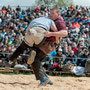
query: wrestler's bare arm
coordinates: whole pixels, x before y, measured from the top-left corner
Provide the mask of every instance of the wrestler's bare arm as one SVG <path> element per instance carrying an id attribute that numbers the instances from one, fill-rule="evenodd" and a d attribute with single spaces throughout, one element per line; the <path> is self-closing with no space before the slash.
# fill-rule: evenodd
<path id="1" fill-rule="evenodd" d="M 59 37 L 56 37 L 56 44 L 60 43 L 59 42 Z"/>
<path id="2" fill-rule="evenodd" d="M 65 30 L 60 30 L 62 31 L 52 32 L 47 32 L 45 36 L 46 37 L 52 37 L 50 36 L 59 37 L 57 38 L 62 37 L 66 37 L 68 34 L 69 33 Z"/>

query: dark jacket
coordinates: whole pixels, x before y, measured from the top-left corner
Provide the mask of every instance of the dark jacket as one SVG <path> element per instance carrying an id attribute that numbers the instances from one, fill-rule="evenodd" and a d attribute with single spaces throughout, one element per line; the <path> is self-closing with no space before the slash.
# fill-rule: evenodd
<path id="1" fill-rule="evenodd" d="M 70 56 L 71 55 L 67 56 L 65 60 L 64 59 L 64 64 L 65 64 L 69 61 L 71 61 L 71 63 L 76 65 L 77 63 L 77 56 L 76 55 Z"/>
<path id="2" fill-rule="evenodd" d="M 79 67 L 80 66 L 85 67 L 86 62 L 88 59 L 89 57 L 90 59 L 90 54 L 87 56 L 84 54 L 80 56 L 80 60 L 79 58 L 77 63 Z"/>

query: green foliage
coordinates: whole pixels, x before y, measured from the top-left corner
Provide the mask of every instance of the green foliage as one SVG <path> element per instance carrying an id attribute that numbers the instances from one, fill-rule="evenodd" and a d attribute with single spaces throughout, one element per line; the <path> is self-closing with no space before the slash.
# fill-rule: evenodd
<path id="1" fill-rule="evenodd" d="M 73 4 L 72 0 L 57 0 L 56 5 L 61 7 L 64 6 L 68 6 Z"/>
<path id="2" fill-rule="evenodd" d="M 52 4 L 54 5 L 55 4 L 55 0 L 36 0 L 36 4 L 39 5 L 48 5 L 48 6 Z"/>
<path id="3" fill-rule="evenodd" d="M 64 6 L 68 6 L 73 4 L 73 1 L 71 0 L 36 0 L 36 4 L 41 6 L 42 5 L 55 6 L 61 7 Z"/>

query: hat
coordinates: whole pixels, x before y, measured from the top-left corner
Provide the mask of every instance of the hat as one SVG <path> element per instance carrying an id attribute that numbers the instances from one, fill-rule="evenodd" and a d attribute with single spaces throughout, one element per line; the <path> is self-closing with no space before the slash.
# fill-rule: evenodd
<path id="1" fill-rule="evenodd" d="M 59 47 L 58 51 L 62 51 L 61 47 L 60 49 Z"/>
<path id="2" fill-rule="evenodd" d="M 89 51 L 86 47 L 85 51 L 88 52 Z"/>
<path id="3" fill-rule="evenodd" d="M 84 38 L 80 38 L 79 41 L 85 40 L 84 39 Z"/>

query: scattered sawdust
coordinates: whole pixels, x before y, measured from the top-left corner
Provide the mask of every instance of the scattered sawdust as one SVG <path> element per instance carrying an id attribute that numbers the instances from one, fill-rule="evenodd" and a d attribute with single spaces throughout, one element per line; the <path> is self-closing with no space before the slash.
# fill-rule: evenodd
<path id="1" fill-rule="evenodd" d="M 90 90 L 90 78 L 88 77 L 64 77 L 50 76 L 50 79 L 53 81 L 54 85 L 50 86 L 52 85 L 48 85 L 40 87 L 38 86 L 40 82 L 38 80 L 37 82 L 34 75 L 6 75 L 0 74 L 0 90 Z"/>

